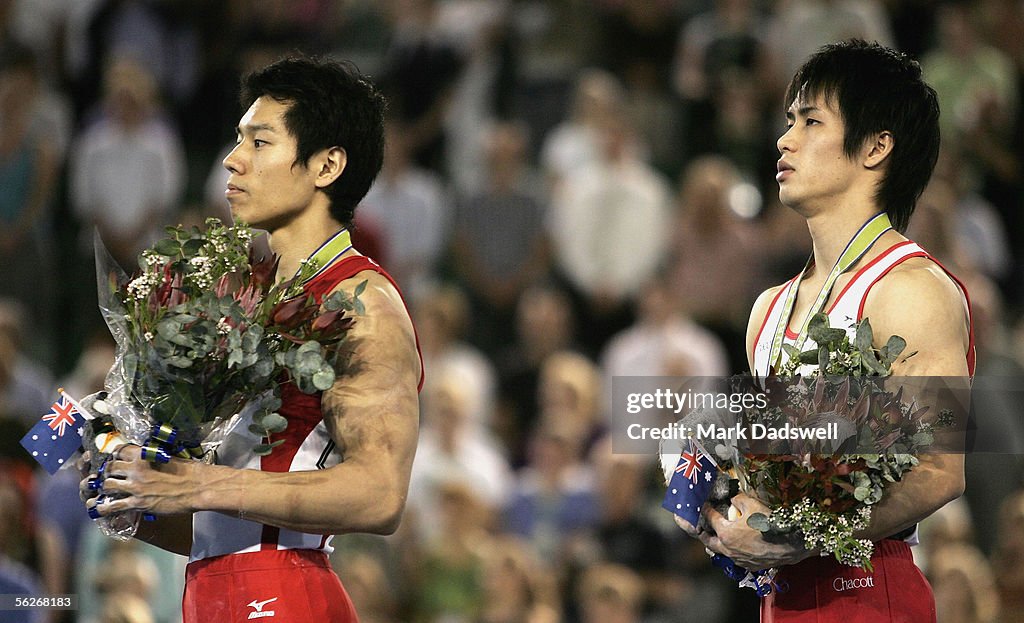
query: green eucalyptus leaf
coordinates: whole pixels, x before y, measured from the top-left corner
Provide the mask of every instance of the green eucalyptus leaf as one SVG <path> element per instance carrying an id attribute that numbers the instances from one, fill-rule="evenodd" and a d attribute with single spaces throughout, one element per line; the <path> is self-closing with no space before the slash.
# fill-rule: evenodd
<path id="1" fill-rule="evenodd" d="M 191 367 L 194 361 L 182 355 L 176 355 L 164 359 L 167 365 L 183 369 Z"/>
<path id="2" fill-rule="evenodd" d="M 768 516 L 762 513 L 752 513 L 747 520 L 747 525 L 752 528 L 761 532 L 768 532 L 770 528 Z"/>
<path id="3" fill-rule="evenodd" d="M 315 373 L 312 377 L 312 383 L 319 391 L 325 391 L 331 388 L 335 381 L 336 376 L 334 370 L 329 366 L 324 366 Z"/>
<path id="4" fill-rule="evenodd" d="M 267 357 L 263 357 L 256 361 L 252 368 L 257 377 L 262 378 L 268 378 L 273 374 L 274 368 L 273 362 Z M 280 407 L 279 403 L 276 407 L 271 407 L 275 410 Z"/>
<path id="5" fill-rule="evenodd" d="M 296 352 L 299 354 L 309 353 L 314 352 L 319 354 L 321 347 L 320 343 L 315 340 L 310 340 L 300 345 Z"/>
<path id="6" fill-rule="evenodd" d="M 173 257 L 178 255 L 181 250 L 181 245 L 175 240 L 169 238 L 165 238 L 158 241 L 153 248 L 157 253 L 164 256 Z"/>
<path id="7" fill-rule="evenodd" d="M 172 337 L 176 336 L 180 333 L 181 327 L 173 318 L 165 318 L 158 323 L 156 329 L 157 335 L 166 340 L 170 341 Z"/>
<path id="8" fill-rule="evenodd" d="M 820 373 L 824 375 L 828 367 L 830 356 L 828 346 L 822 345 L 818 347 L 817 358 L 817 363 Z"/>
<path id="9" fill-rule="evenodd" d="M 822 336 L 824 331 L 827 331 L 830 327 L 829 320 L 827 314 L 823 312 L 815 313 L 808 322 L 807 330 L 808 336 L 816 341 L 818 337 Z"/>
<path id="10" fill-rule="evenodd" d="M 873 343 L 873 330 L 867 318 L 857 324 L 855 340 L 855 346 L 858 351 L 865 354 L 870 353 Z"/>
<path id="11" fill-rule="evenodd" d="M 871 356 L 864 357 L 862 362 L 871 373 L 880 376 L 886 376 L 890 371 L 880 362 L 878 360 L 872 352 Z"/>
<path id="12" fill-rule="evenodd" d="M 271 413 L 263 418 L 261 424 L 265 429 L 271 433 L 278 433 L 284 431 L 288 425 L 287 419 L 277 413 Z"/>
<path id="13" fill-rule="evenodd" d="M 193 346 L 193 339 L 190 334 L 186 333 L 177 333 L 169 338 L 169 341 L 174 344 L 188 348 Z"/>
<path id="14" fill-rule="evenodd" d="M 861 502 L 865 502 L 871 495 L 871 489 L 865 486 L 860 486 L 855 488 L 854 493 L 854 498 Z"/>
<path id="15" fill-rule="evenodd" d="M 882 359 L 886 365 L 891 365 L 896 359 L 905 349 L 907 344 L 904 338 L 893 334 L 888 340 L 886 344 L 881 351 L 881 355 Z"/>
<path id="16" fill-rule="evenodd" d="M 815 364 L 815 365 L 819 363 L 819 349 L 810 349 L 799 353 L 798 361 L 802 364 Z"/>
<path id="17" fill-rule="evenodd" d="M 202 238 L 193 238 L 184 242 L 181 246 L 181 252 L 186 257 L 190 257 L 195 256 L 206 243 L 207 241 Z"/>

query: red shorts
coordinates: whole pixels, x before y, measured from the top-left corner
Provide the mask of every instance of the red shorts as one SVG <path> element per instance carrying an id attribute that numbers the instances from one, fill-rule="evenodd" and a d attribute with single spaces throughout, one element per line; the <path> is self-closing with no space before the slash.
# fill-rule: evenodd
<path id="1" fill-rule="evenodd" d="M 914 563 L 909 547 L 904 541 L 884 540 L 877 543 L 872 557 L 873 573 L 839 563 L 831 556 L 809 558 L 796 565 L 782 568 L 775 579 L 780 589 L 761 601 L 761 623 L 934 623 L 936 619 L 935 603 L 930 585 Z"/>
<path id="2" fill-rule="evenodd" d="M 186 582 L 183 600 L 183 623 L 246 623 L 250 621 L 264 621 L 268 623 L 307 623 L 312 622 L 357 623 L 358 619 L 351 601 L 323 552 L 311 550 L 270 550 L 219 556 L 190 563 L 186 570 Z"/>

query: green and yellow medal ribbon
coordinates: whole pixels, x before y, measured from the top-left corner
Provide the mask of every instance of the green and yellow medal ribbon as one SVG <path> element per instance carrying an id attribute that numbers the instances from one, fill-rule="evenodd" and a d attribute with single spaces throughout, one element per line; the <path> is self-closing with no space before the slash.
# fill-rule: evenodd
<path id="1" fill-rule="evenodd" d="M 824 307 L 839 276 L 854 266 L 884 233 L 890 230 L 892 226 L 887 214 L 883 212 L 869 219 L 846 245 L 826 279 L 815 301 L 804 320 L 794 345 L 800 351 L 807 339 L 807 331 L 811 318 Z M 787 294 L 774 334 L 769 355 L 769 367 L 779 364 L 786 329 L 793 311 L 800 284 L 813 262 L 813 254 L 800 275 Z"/>
<path id="2" fill-rule="evenodd" d="M 305 280 L 303 283 L 308 283 L 318 276 L 343 254 L 352 248 L 351 236 L 349 232 L 346 228 L 342 228 L 324 243 L 306 259 L 307 263 L 313 262 L 317 268 L 316 272 Z"/>

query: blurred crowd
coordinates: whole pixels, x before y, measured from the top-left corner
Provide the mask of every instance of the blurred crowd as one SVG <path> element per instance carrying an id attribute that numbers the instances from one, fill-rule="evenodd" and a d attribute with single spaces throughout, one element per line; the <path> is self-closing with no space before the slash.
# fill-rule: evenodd
<path id="1" fill-rule="evenodd" d="M 65 469 L 52 478 L 34 467 L 17 440 L 52 403 L 58 383 L 76 397 L 99 390 L 114 350 L 97 308 L 93 256 L 95 231 L 127 271 L 165 225 L 228 216 L 221 160 L 234 140 L 240 74 L 294 50 L 350 59 L 389 95 L 385 168 L 355 217 L 357 247 L 380 261 L 401 283 L 419 332 L 426 369 L 419 445 L 405 520 L 393 537 L 339 536 L 332 560 L 365 622 L 600 623 L 755 620 L 757 599 L 725 578 L 659 507 L 664 482 L 652 456 L 614 454 L 607 440 L 611 379 L 616 376 L 713 376 L 744 372 L 746 318 L 757 293 L 796 274 L 810 250 L 802 220 L 777 204 L 775 141 L 784 128 L 782 93 L 790 73 L 820 44 L 851 37 L 880 41 L 918 58 L 942 105 L 943 155 L 908 232 L 965 282 L 972 296 L 980 377 L 1024 377 L 1024 2 L 1005 0 L 0 0 L 0 473 L 0 593 L 77 593 L 78 612 L 3 612 L 2 621 L 169 623 L 178 620 L 184 559 L 100 536 L 78 502 L 76 473 Z M 1024 474 L 1020 454 L 969 455 L 967 494 L 926 522 L 915 554 L 933 584 L 942 623 L 992 623 L 1024 620 Z M 982 408 L 1018 449 L 1024 447 L 1020 401 L 988 393 Z"/>

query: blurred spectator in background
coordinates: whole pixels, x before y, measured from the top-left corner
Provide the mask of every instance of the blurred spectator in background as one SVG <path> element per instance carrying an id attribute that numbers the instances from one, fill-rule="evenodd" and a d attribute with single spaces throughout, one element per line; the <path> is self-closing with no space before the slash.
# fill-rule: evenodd
<path id="1" fill-rule="evenodd" d="M 102 610 L 98 619 L 98 623 L 154 623 L 152 612 L 145 600 L 133 594 L 117 594 L 104 601 Z"/>
<path id="2" fill-rule="evenodd" d="M 1006 498 L 998 508 L 999 523 L 996 548 L 992 556 L 992 566 L 996 573 L 995 579 L 1005 621 L 1024 615 L 1024 530 L 1020 530 L 1024 522 L 1024 491 L 1018 486 L 1017 491 Z"/>
<path id="3" fill-rule="evenodd" d="M 1018 305 L 1024 293 L 1024 283 L 1018 274 L 1024 258 L 1020 250 L 1024 240 L 1024 219 L 1021 208 L 1021 151 L 1017 137 L 1021 129 L 1020 76 L 1012 59 L 986 41 L 979 29 L 974 5 L 966 2 L 948 2 L 938 9 L 937 44 L 922 60 L 926 77 L 936 90 L 942 112 L 940 119 L 944 150 L 953 150 L 958 191 L 983 196 L 998 212 L 1015 251 L 1013 259 L 1016 274 L 1001 281 L 1011 299 Z"/>
<path id="4" fill-rule="evenodd" d="M 422 558 L 417 566 L 415 578 L 417 588 L 415 602 L 418 621 L 469 621 L 475 619 L 481 606 L 483 593 L 479 553 L 480 548 L 486 540 L 486 531 L 491 524 L 491 515 L 470 488 L 458 483 L 447 483 L 438 489 L 438 502 L 440 510 L 438 530 L 432 537 L 425 540 Z"/>
<path id="5" fill-rule="evenodd" d="M 463 378 L 456 368 L 434 368 L 431 381 L 424 391 L 423 422 L 410 482 L 409 505 L 416 510 L 419 531 L 428 538 L 435 538 L 441 527 L 438 504 L 440 491 L 446 486 L 454 483 L 464 486 L 476 496 L 487 512 L 494 513 L 503 508 L 510 492 L 511 474 L 508 464 L 499 447 L 484 428 L 474 425 L 469 412 L 471 405 Z"/>
<path id="6" fill-rule="evenodd" d="M 535 284 L 525 289 L 516 306 L 515 343 L 497 356 L 497 363 L 500 373 L 500 403 L 496 418 L 494 429 L 507 448 L 512 465 L 518 468 L 525 462 L 527 439 L 540 411 L 539 392 L 541 367 L 551 354 L 576 347 L 575 322 L 569 298 L 562 290 L 548 284 Z"/>
<path id="7" fill-rule="evenodd" d="M 673 64 L 673 85 L 686 110 L 686 140 L 679 143 L 678 148 L 688 156 L 723 150 L 736 161 L 748 179 L 761 179 L 772 171 L 773 141 L 765 141 L 764 109 L 775 95 L 774 68 L 768 52 L 766 25 L 753 0 L 715 0 L 710 10 L 697 14 L 687 21 L 680 34 Z M 763 155 L 768 152 L 767 168 L 763 167 Z"/>
<path id="8" fill-rule="evenodd" d="M 181 619 L 181 602 L 184 589 L 184 576 L 187 559 L 137 540 L 124 542 L 109 538 L 90 524 L 83 532 L 74 569 L 75 583 L 72 590 L 79 598 L 78 616 L 83 623 L 101 622 L 103 613 L 110 603 L 118 604 L 123 594 L 144 602 L 146 611 L 155 623 L 179 623 Z M 134 612 L 143 608 L 133 606 L 130 610 Z"/>
<path id="9" fill-rule="evenodd" d="M 620 82 L 608 72 L 596 69 L 589 69 L 580 73 L 576 81 L 569 115 L 555 127 L 545 134 L 540 156 L 542 167 L 552 188 L 556 189 L 568 175 L 594 162 L 599 157 L 599 146 L 602 128 L 607 124 L 607 120 L 625 114 L 625 92 Z"/>
<path id="10" fill-rule="evenodd" d="M 552 572 L 527 544 L 513 537 L 499 536 L 489 539 L 482 551 L 482 581 L 483 595 L 477 623 L 559 623 L 562 619 L 556 580 Z"/>
<path id="11" fill-rule="evenodd" d="M 513 101 L 519 50 L 512 21 L 512 6 L 507 0 L 449 0 L 440 4 L 440 29 L 445 32 L 456 48 L 463 63 L 453 87 L 444 123 L 446 142 L 446 168 L 456 195 L 467 196 L 482 192 L 487 182 L 486 144 L 487 128 L 494 123 L 514 117 Z"/>
<path id="12" fill-rule="evenodd" d="M 653 464 L 651 457 L 614 453 L 609 440 L 603 440 L 591 455 L 596 467 L 602 512 L 600 522 L 595 533 L 595 546 L 594 561 L 604 561 L 625 566 L 640 575 L 647 590 L 644 611 L 656 620 L 663 618 L 671 620 L 690 588 L 680 563 L 680 540 L 672 541 L 677 535 L 662 530 L 655 521 L 656 516 L 651 513 L 654 500 L 649 497 Z M 656 489 L 653 497 L 659 497 Z"/>
<path id="13" fill-rule="evenodd" d="M 578 449 L 582 456 L 586 456 L 607 430 L 608 405 L 603 401 L 604 396 L 603 381 L 599 368 L 585 355 L 569 351 L 555 352 L 545 359 L 540 370 L 538 390 L 539 394 L 539 427 L 550 425 L 555 429 L 569 433 L 582 444 Z"/>
<path id="14" fill-rule="evenodd" d="M 666 180 L 641 159 L 634 131 L 624 116 L 609 116 L 603 119 L 597 139 L 597 153 L 593 161 L 570 172 L 555 190 L 551 207 L 549 230 L 557 267 L 574 296 L 583 342 L 598 353 L 610 336 L 631 322 L 631 303 L 641 292 L 641 285 L 649 279 L 668 252 L 670 224 L 670 187 Z"/>
<path id="15" fill-rule="evenodd" d="M 97 228 L 107 248 L 122 267 L 130 271 L 137 267 L 137 254 L 156 239 L 178 208 L 184 187 L 185 154 L 175 130 L 159 110 L 157 85 L 146 69 L 128 58 L 118 58 L 108 66 L 104 76 L 104 105 L 97 117 L 76 141 L 71 154 L 71 198 L 76 214 L 85 224 L 83 240 L 87 257 L 91 256 L 92 226 Z"/>
<path id="16" fill-rule="evenodd" d="M 85 112 L 102 97 L 101 85 L 93 79 L 118 59 L 131 59 L 151 78 L 157 90 L 165 94 L 173 104 L 180 105 L 187 101 L 196 88 L 202 60 L 198 36 L 189 14 L 201 7 L 201 3 L 190 1 L 168 2 L 153 0 L 107 0 L 82 4 L 90 5 L 81 12 L 82 27 L 80 48 L 73 50 L 70 69 L 76 106 L 80 113 Z"/>
<path id="17" fill-rule="evenodd" d="M 584 574 L 577 590 L 581 613 L 581 623 L 639 623 L 641 619 L 641 608 L 646 588 L 640 577 L 628 567 L 612 564 L 601 564 L 588 569 Z"/>
<path id="18" fill-rule="evenodd" d="M 734 165 L 722 156 L 704 156 L 692 162 L 683 172 L 679 194 L 680 214 L 676 223 L 672 262 L 667 279 L 685 315 L 715 332 L 724 344 L 729 345 L 729 369 L 734 371 L 745 370 L 747 357 L 743 349 L 747 315 L 756 290 L 766 277 L 761 272 L 761 248 L 755 223 L 743 218 L 742 213 L 754 190 L 743 181 Z"/>
<path id="19" fill-rule="evenodd" d="M 404 291 L 413 296 L 435 278 L 438 264 L 450 228 L 451 212 L 441 179 L 438 175 L 415 164 L 412 160 L 410 129 L 401 122 L 392 119 L 387 123 L 385 133 L 386 146 L 383 168 L 361 204 L 358 213 L 359 227 L 371 226 L 382 234 L 383 256 L 379 260 L 402 286 Z"/>
<path id="20" fill-rule="evenodd" d="M 525 539 L 539 556 L 557 568 L 562 568 L 568 563 L 575 543 L 583 539 L 598 523 L 600 510 L 593 468 L 582 460 L 584 441 L 577 427 L 553 417 L 544 422 L 531 434 L 528 464 L 518 472 L 510 501 L 503 513 L 505 528 L 511 533 Z"/>
<path id="21" fill-rule="evenodd" d="M 892 47 L 893 43 L 891 28 L 882 0 L 792 0 L 777 3 L 767 39 L 772 55 L 777 64 L 774 75 L 781 77 L 791 76 L 802 63 L 821 46 L 829 43 L 854 38 L 858 38 Z"/>
<path id="22" fill-rule="evenodd" d="M 24 352 L 24 344 L 33 338 L 34 330 L 27 326 L 26 310 L 19 302 L 9 299 L 0 299 L 0 413 L 30 426 L 47 412 L 56 395 L 56 388 L 49 370 L 35 361 Z"/>
<path id="23" fill-rule="evenodd" d="M 12 480 L 0 479 L 0 594 L 8 595 L 39 596 L 43 594 L 40 579 L 33 571 L 11 555 L 11 550 L 23 550 L 25 542 L 23 530 L 24 508 L 23 497 Z M 4 616 L 5 623 L 41 623 L 45 621 L 46 612 L 40 609 L 5 611 Z"/>
<path id="24" fill-rule="evenodd" d="M 393 25 L 392 39 L 386 53 L 378 83 L 388 97 L 390 111 L 402 124 L 408 150 L 416 164 L 442 174 L 445 170 L 445 143 L 444 124 L 452 98 L 455 83 L 464 62 L 439 26 L 439 0 L 390 0 L 387 6 L 389 19 Z"/>
<path id="25" fill-rule="evenodd" d="M 474 341 L 493 354 L 508 346 L 514 337 L 508 330 L 514 319 L 515 305 L 528 285 L 547 273 L 549 263 L 547 242 L 544 229 L 545 206 L 541 181 L 529 165 L 527 129 L 523 124 L 510 122 L 493 124 L 484 134 L 486 171 L 485 184 L 479 192 L 462 198 L 459 203 L 451 251 L 454 271 L 466 285 L 474 305 Z"/>
<path id="26" fill-rule="evenodd" d="M 965 2 L 945 2 L 938 10 L 937 45 L 925 55 L 922 62 L 928 82 L 933 85 L 938 95 L 942 114 L 940 124 L 945 148 L 959 146 L 965 138 L 984 117 L 993 115 L 1005 130 L 1012 123 L 1018 104 L 1017 80 L 1011 60 L 996 48 L 986 43 L 977 29 L 973 14 L 975 7 Z"/>
<path id="27" fill-rule="evenodd" d="M 460 380 L 461 390 L 469 418 L 467 424 L 469 428 L 480 431 L 486 430 L 492 422 L 496 389 L 496 373 L 493 365 L 480 349 L 466 341 L 465 337 L 471 320 L 471 309 L 466 295 L 458 286 L 447 284 L 435 286 L 421 293 L 412 303 L 411 307 L 416 324 L 425 373 L 424 390 L 428 391 L 436 373 L 440 379 L 448 375 L 456 375 Z"/>
<path id="28" fill-rule="evenodd" d="M 33 53 L 27 48 L 12 41 L 0 47 L 0 296 L 14 297 L 24 304 L 33 322 L 34 339 L 24 346 L 41 362 L 51 365 L 55 357 L 55 285 L 51 277 L 57 269 L 53 239 L 51 202 L 57 183 L 69 132 L 67 112 L 45 86 Z"/>
<path id="29" fill-rule="evenodd" d="M 616 376 L 726 376 L 732 368 L 722 342 L 715 334 L 696 323 L 683 310 L 683 302 L 663 275 L 657 275 L 644 288 L 645 296 L 637 301 L 637 323 L 613 337 L 602 355 L 602 367 L 609 390 L 612 378 Z"/>
<path id="30" fill-rule="evenodd" d="M 154 614 L 149 604 L 155 591 L 160 587 L 160 578 L 158 570 L 152 561 L 138 554 L 133 546 L 123 543 L 109 550 L 101 572 L 95 579 L 95 588 L 101 599 L 100 616 L 95 620 L 99 623 L 122 621 L 133 623 L 152 623 L 156 621 Z"/>
<path id="31" fill-rule="evenodd" d="M 993 576 L 993 572 L 988 562 L 978 549 L 966 543 L 941 545 L 931 557 L 927 573 L 935 594 L 937 619 L 939 623 L 994 623 L 1001 621 L 998 595 Z"/>
<path id="32" fill-rule="evenodd" d="M 395 591 L 389 580 L 381 562 L 371 555 L 354 552 L 345 556 L 342 565 L 338 572 L 343 584 L 359 614 L 359 620 L 363 623 L 398 623 L 396 616 L 398 606 L 394 597 Z"/>
<path id="33" fill-rule="evenodd" d="M 649 162 L 661 172 L 677 170 L 683 154 L 679 147 L 683 140 L 680 112 L 671 92 L 671 63 L 675 52 L 680 20 L 678 4 L 672 0 L 620 0 L 613 2 L 595 2 L 598 18 L 598 64 L 610 71 L 621 80 L 627 91 L 626 111 L 641 140 L 649 149 Z"/>
<path id="34" fill-rule="evenodd" d="M 518 0 L 512 3 L 514 10 L 513 22 L 516 39 L 522 42 L 518 59 L 517 83 L 513 103 L 517 116 L 527 121 L 537 137 L 546 136 L 568 113 L 568 106 L 577 80 L 584 68 L 592 66 L 597 52 L 597 13 L 591 0 Z"/>

